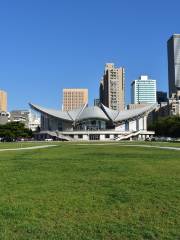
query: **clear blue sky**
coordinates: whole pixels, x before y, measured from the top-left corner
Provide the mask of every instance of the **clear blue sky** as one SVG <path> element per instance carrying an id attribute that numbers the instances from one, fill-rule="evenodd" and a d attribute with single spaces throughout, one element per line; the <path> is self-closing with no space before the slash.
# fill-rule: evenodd
<path id="1" fill-rule="evenodd" d="M 159 90 L 167 90 L 167 58 L 166 43 L 171 34 L 180 32 L 180 0 L 174 0 L 68 0 L 7 0 L 5 1 L 0 1 L 0 88 L 5 89 L 8 93 L 9 110 L 20 108 L 28 108 L 28 102 L 32 102 L 38 104 L 48 107 L 60 108 L 62 96 L 62 88 L 71 87 L 81 87 L 89 89 L 89 93 L 90 105 L 93 101 L 93 98 L 98 96 L 99 81 L 103 73 L 104 65 L 107 62 L 113 62 L 118 66 L 124 66 L 126 69 L 126 103 L 130 102 L 130 84 L 132 80 L 137 78 L 141 74 L 149 74 L 153 79 L 157 79 Z"/>

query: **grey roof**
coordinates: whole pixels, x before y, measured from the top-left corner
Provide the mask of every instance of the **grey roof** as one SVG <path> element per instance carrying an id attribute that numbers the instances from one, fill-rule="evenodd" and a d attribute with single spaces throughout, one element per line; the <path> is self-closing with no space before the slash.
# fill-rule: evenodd
<path id="1" fill-rule="evenodd" d="M 88 107 L 84 108 L 84 109 L 81 113 L 78 118 L 79 122 L 80 120 L 91 119 L 99 119 L 108 121 L 109 120 L 105 113 L 101 110 L 102 109 L 96 106 L 93 107 Z"/>
<path id="2" fill-rule="evenodd" d="M 87 108 L 87 104 L 86 104 L 82 107 L 74 110 L 68 111 L 69 116 L 70 114 L 71 119 L 73 119 L 73 121 L 76 121 L 81 113 L 84 109 L 86 106 Z"/>
<path id="3" fill-rule="evenodd" d="M 115 119 L 114 120 L 115 122 L 119 122 L 133 118 L 137 116 L 139 116 L 148 112 L 152 111 L 154 108 L 155 110 L 155 108 L 157 104 L 151 104 L 153 105 L 149 105 L 138 109 L 125 110 L 120 112 L 119 113 Z"/>
<path id="4" fill-rule="evenodd" d="M 105 112 L 109 118 L 110 119 L 113 121 L 115 120 L 119 113 L 119 111 L 113 110 L 107 107 L 102 104 L 102 107 Z"/>
<path id="5" fill-rule="evenodd" d="M 70 111 L 64 111 L 49 109 L 38 106 L 30 103 L 29 106 L 39 112 L 44 113 L 49 115 L 66 121 L 70 121 L 72 122 L 76 121 L 80 121 L 88 119 L 99 119 L 104 120 L 106 121 L 111 120 L 114 122 L 121 122 L 130 119 L 134 118 L 147 113 L 155 109 L 156 105 L 156 104 L 149 105 L 138 109 L 126 110 L 120 112 L 112 110 L 102 105 L 101 108 L 96 106 L 92 107 L 87 107 L 87 105 L 85 105 L 81 108 Z"/>
<path id="6" fill-rule="evenodd" d="M 74 122 L 73 121 L 73 120 L 68 113 L 68 112 L 57 110 L 50 109 L 46 108 L 44 108 L 40 106 L 33 104 L 30 103 L 30 105 L 29 103 L 30 107 L 39 112 L 45 113 L 51 116 L 65 120 L 70 121 Z"/>

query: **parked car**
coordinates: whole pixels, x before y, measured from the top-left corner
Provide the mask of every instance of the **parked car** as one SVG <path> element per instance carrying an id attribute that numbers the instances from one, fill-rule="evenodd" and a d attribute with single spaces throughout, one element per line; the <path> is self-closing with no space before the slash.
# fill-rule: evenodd
<path id="1" fill-rule="evenodd" d="M 45 141 L 50 142 L 48 141 L 53 141 L 53 139 L 51 138 L 46 138 Z"/>

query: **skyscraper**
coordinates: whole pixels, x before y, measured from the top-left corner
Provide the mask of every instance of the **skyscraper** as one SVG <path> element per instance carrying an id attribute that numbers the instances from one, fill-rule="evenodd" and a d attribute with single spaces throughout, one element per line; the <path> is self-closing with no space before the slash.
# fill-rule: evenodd
<path id="1" fill-rule="evenodd" d="M 180 96 L 180 34 L 173 34 L 167 43 L 168 57 L 168 71 L 169 89 L 169 97 L 173 96 L 171 95 L 179 93 L 178 95 Z"/>
<path id="2" fill-rule="evenodd" d="M 149 79 L 148 76 L 140 76 L 138 80 L 134 80 L 131 84 L 131 103 L 134 104 L 140 104 L 145 103 L 150 104 L 155 103 L 157 102 L 156 97 L 156 80 Z"/>
<path id="3" fill-rule="evenodd" d="M 110 108 L 114 110 L 120 110 L 120 111 L 124 109 L 125 101 L 125 69 L 121 67 L 119 68 L 115 67 L 114 63 L 107 63 L 105 66 L 105 68 L 103 78 L 100 83 L 100 99 L 101 103 Z"/>
<path id="4" fill-rule="evenodd" d="M 68 111 L 79 108 L 83 106 L 87 103 L 88 103 L 88 89 L 78 89 L 72 88 L 74 89 L 63 89 L 63 109 L 64 111 Z"/>
<path id="5" fill-rule="evenodd" d="M 6 92 L 2 90 L 0 90 L 0 112 L 5 111 L 3 112 L 7 112 L 7 92 Z"/>

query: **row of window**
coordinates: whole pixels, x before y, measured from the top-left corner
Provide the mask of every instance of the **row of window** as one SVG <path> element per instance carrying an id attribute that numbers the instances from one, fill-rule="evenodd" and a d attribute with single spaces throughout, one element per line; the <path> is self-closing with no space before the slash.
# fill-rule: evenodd
<path id="1" fill-rule="evenodd" d="M 78 134 L 77 138 L 78 136 L 78 139 L 83 139 L 83 134 Z M 108 139 L 110 138 L 110 134 L 105 134 L 105 138 Z M 118 137 L 118 134 L 114 134 L 113 136 L 114 138 Z M 91 135 L 95 136 L 97 134 L 90 134 L 89 137 L 93 136 Z M 69 137 L 74 138 L 74 135 L 69 135 Z M 100 136 L 99 134 L 98 136 Z"/>

